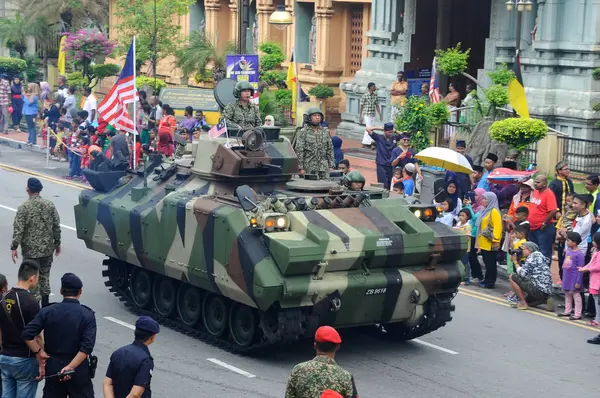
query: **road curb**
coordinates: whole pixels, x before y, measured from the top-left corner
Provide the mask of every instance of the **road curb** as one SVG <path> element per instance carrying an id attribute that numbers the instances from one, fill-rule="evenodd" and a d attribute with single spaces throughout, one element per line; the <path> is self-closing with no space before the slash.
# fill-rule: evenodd
<path id="1" fill-rule="evenodd" d="M 29 146 L 25 143 L 21 141 L 6 137 L 3 137 L 1 132 L 0 135 L 0 145 L 6 145 L 12 148 L 18 149 L 27 150 L 45 155 L 46 154 L 46 150 L 42 148 L 38 145 Z"/>
<path id="2" fill-rule="evenodd" d="M 0 163 L 0 168 L 10 171 L 26 174 L 32 176 L 41 178 L 49 181 L 68 186 L 78 189 L 82 190 L 87 189 L 91 189 L 91 187 L 86 185 L 59 178 L 54 177 L 47 174 L 23 168 L 13 166 Z"/>

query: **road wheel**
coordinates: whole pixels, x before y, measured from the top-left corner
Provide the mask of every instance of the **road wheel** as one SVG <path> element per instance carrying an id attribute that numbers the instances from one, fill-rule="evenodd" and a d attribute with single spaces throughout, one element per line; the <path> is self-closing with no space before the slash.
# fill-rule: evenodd
<path id="1" fill-rule="evenodd" d="M 121 262 L 114 261 L 109 263 L 108 268 L 108 274 L 109 280 L 113 286 L 120 290 L 125 290 L 127 285 L 130 266 L 126 264 Z"/>
<path id="2" fill-rule="evenodd" d="M 177 298 L 177 309 L 179 317 L 184 324 L 189 327 L 194 327 L 199 321 L 202 315 L 202 294 L 199 289 L 189 284 L 182 283 L 178 289 Z"/>
<path id="3" fill-rule="evenodd" d="M 153 296 L 154 306 L 157 313 L 164 317 L 169 317 L 173 312 L 176 306 L 177 293 L 177 289 L 173 280 L 170 278 L 162 276 L 157 276 L 154 281 L 153 288 Z"/>
<path id="4" fill-rule="evenodd" d="M 243 304 L 235 303 L 230 307 L 229 318 L 229 329 L 231 338 L 234 343 L 241 347 L 247 347 L 251 346 L 256 335 L 257 325 L 257 316 L 254 309 Z"/>
<path id="5" fill-rule="evenodd" d="M 203 305 L 203 321 L 206 331 L 213 336 L 217 337 L 221 337 L 226 330 L 227 326 L 228 313 L 227 304 L 223 297 L 210 294 L 204 296 Z"/>
<path id="6" fill-rule="evenodd" d="M 130 287 L 132 295 L 132 300 L 135 306 L 141 309 L 146 309 L 149 305 L 152 299 L 152 277 L 150 273 L 145 270 L 135 266 L 131 274 Z"/>

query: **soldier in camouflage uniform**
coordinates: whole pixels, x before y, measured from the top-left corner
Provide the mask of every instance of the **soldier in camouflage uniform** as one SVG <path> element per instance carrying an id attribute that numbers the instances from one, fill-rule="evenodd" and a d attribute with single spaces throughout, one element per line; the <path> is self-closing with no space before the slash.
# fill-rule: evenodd
<path id="1" fill-rule="evenodd" d="M 300 175 L 309 174 L 318 174 L 320 178 L 325 178 L 329 175 L 329 171 L 334 168 L 334 157 L 332 140 L 327 130 L 320 125 L 323 119 L 323 113 L 317 108 L 310 108 L 305 114 L 308 120 L 305 126 L 298 132 L 294 149 L 297 155 Z"/>
<path id="2" fill-rule="evenodd" d="M 323 326 L 318 328 L 315 334 L 315 341 L 314 345 L 317 355 L 313 360 L 301 363 L 295 366 L 289 379 L 286 390 L 285 398 L 318 398 L 327 390 L 335 391 L 345 398 L 358 398 L 358 395 L 353 376 L 347 371 L 338 366 L 334 359 L 336 351 L 338 350 L 341 339 L 337 331 L 333 328 L 329 326 Z"/>
<path id="3" fill-rule="evenodd" d="M 53 258 L 53 252 L 58 256 L 61 251 L 61 234 L 59 214 L 51 201 L 41 198 L 40 193 L 43 187 L 40 181 L 36 178 L 29 178 L 27 184 L 27 192 L 30 198 L 18 207 L 13 226 L 13 237 L 11 246 L 13 263 L 18 258 L 17 249 L 20 245 L 23 259 L 32 259 L 39 263 L 40 269 L 38 286 L 32 292 L 38 300 L 42 300 L 42 307 L 49 304 L 50 287 L 49 280 L 51 266 Z"/>
<path id="4" fill-rule="evenodd" d="M 176 149 L 174 157 L 178 159 L 182 158 L 185 153 L 186 153 L 188 141 L 189 141 L 189 130 L 185 128 L 182 128 L 179 132 L 179 134 L 175 136 L 175 139 Z"/>
<path id="5" fill-rule="evenodd" d="M 258 127 L 262 125 L 259 109 L 257 106 L 250 101 L 254 93 L 254 89 L 249 82 L 241 81 L 236 84 L 233 94 L 238 100 L 225 106 L 222 115 L 225 119 L 228 126 L 234 127 L 249 128 Z"/>

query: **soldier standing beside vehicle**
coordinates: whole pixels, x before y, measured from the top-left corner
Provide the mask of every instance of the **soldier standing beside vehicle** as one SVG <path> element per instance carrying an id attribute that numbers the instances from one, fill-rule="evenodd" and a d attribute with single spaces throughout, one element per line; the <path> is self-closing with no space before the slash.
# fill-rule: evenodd
<path id="1" fill-rule="evenodd" d="M 23 258 L 35 260 L 40 266 L 39 284 L 32 293 L 37 299 L 42 301 L 42 307 L 49 305 L 49 296 L 51 292 L 49 279 L 53 256 L 53 252 L 58 256 L 61 251 L 61 232 L 59 215 L 53 203 L 41 197 L 40 193 L 43 187 L 40 181 L 36 178 L 29 178 L 26 190 L 29 196 L 28 200 L 19 206 L 13 225 L 13 237 L 11 247 L 13 263 L 16 263 L 16 258 L 18 258 L 17 249 L 20 245 Z"/>
<path id="2" fill-rule="evenodd" d="M 82 292 L 82 280 L 72 273 L 65 273 L 61 279 L 61 294 L 64 300 L 60 303 L 54 303 L 40 310 L 35 319 L 26 326 L 21 336 L 33 352 L 46 360 L 45 375 L 49 376 L 74 370 L 74 374 L 46 379 L 44 390 L 44 397 L 61 398 L 89 398 L 95 396 L 91 379 L 95 370 L 96 359 L 92 358 L 92 366 L 87 358 L 92 354 L 96 339 L 96 319 L 93 311 L 79 302 Z M 44 331 L 45 349 L 33 339 Z"/>
<path id="3" fill-rule="evenodd" d="M 115 351 L 111 356 L 104 383 L 103 389 L 105 398 L 136 397 L 151 397 L 151 392 L 150 385 L 154 364 L 153 359 L 148 348 L 149 345 L 155 342 L 156 336 L 159 332 L 159 325 L 153 318 L 146 316 L 142 316 L 136 321 L 134 334 L 135 338 L 134 342 Z"/>
<path id="4" fill-rule="evenodd" d="M 312 174 L 318 174 L 320 179 L 328 177 L 329 171 L 334 169 L 334 157 L 332 140 L 327 130 L 320 126 L 323 119 L 323 114 L 318 108 L 314 107 L 308 109 L 304 116 L 308 119 L 306 125 L 298 132 L 294 149 L 297 155 L 299 166 L 299 175 Z"/>
<path id="5" fill-rule="evenodd" d="M 299 364 L 295 366 L 288 381 L 285 398 L 318 398 L 327 390 L 335 391 L 345 398 L 358 398 L 358 395 L 353 376 L 347 371 L 338 366 L 334 359 L 335 355 L 341 343 L 341 338 L 338 333 L 333 327 L 327 326 L 321 326 L 316 330 L 314 346 L 317 355 L 314 359 Z"/>
<path id="6" fill-rule="evenodd" d="M 240 81 L 235 86 L 233 93 L 238 100 L 225 106 L 222 114 L 225 119 L 228 126 L 244 128 L 252 128 L 262 126 L 259 109 L 251 100 L 254 94 L 254 89 L 250 83 L 245 81 Z"/>

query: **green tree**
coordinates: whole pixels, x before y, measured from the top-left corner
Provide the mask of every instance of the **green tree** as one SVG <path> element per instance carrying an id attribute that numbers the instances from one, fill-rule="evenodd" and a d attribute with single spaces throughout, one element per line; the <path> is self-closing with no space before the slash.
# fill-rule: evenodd
<path id="1" fill-rule="evenodd" d="M 153 60 L 154 48 L 153 42 L 154 38 L 154 2 L 143 0 L 116 0 L 115 14 L 122 22 L 115 27 L 119 33 L 119 44 L 118 53 L 122 55 L 126 54 L 131 44 L 132 37 L 136 35 L 136 66 L 138 70 L 145 62 Z M 180 27 L 173 17 L 185 15 L 189 12 L 189 6 L 195 3 L 195 0 L 156 0 L 157 17 L 156 54 L 157 63 L 171 55 L 175 54 L 180 41 Z"/>
<path id="2" fill-rule="evenodd" d="M 18 9 L 22 10 L 27 18 L 35 19 L 39 17 L 43 17 L 47 20 L 51 21 L 60 20 L 65 31 L 70 31 L 79 28 L 94 26 L 102 30 L 108 22 L 109 16 L 109 0 L 16 0 Z"/>
<path id="3" fill-rule="evenodd" d="M 176 58 L 175 65 L 180 68 L 185 76 L 189 76 L 195 73 L 205 76 L 207 75 L 207 68 L 211 63 L 212 67 L 212 77 L 215 84 L 226 77 L 226 59 L 227 55 L 236 53 L 236 42 L 228 42 L 223 50 L 219 49 L 214 43 L 218 42 L 217 38 L 213 41 L 203 32 L 193 31 L 188 38 L 187 43 L 176 52 Z"/>
<path id="4" fill-rule="evenodd" d="M 48 24 L 46 22 L 43 18 L 39 18 L 32 20 L 22 17 L 21 13 L 17 12 L 14 18 L 4 18 L 0 19 L 0 37 L 2 37 L 7 47 L 18 53 L 20 58 L 24 59 L 27 48 L 27 41 L 28 37 L 33 37 L 40 40 L 46 40 L 44 34 Z"/>

